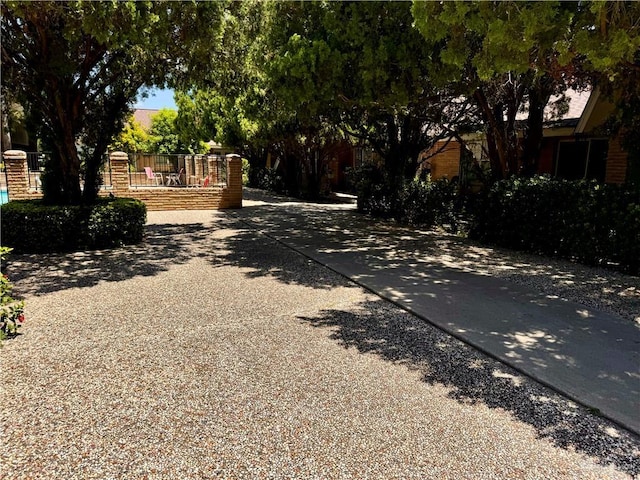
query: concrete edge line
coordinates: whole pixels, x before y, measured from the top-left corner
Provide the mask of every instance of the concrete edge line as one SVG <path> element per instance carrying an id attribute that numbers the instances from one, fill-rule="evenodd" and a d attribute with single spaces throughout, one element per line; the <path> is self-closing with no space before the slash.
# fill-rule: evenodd
<path id="1" fill-rule="evenodd" d="M 328 269 L 360 287 L 403 310 L 420 319 L 439 330 L 451 336 L 465 344 L 486 355 L 496 361 L 511 368 L 522 375 L 573 401 L 579 405 L 587 409 L 588 413 L 608 420 L 636 437 L 640 437 L 640 431 L 635 431 L 633 428 L 603 412 L 598 408 L 587 403 L 570 393 L 565 391 L 543 379 L 539 378 L 535 375 L 527 372 L 503 359 L 497 355 L 452 331 L 435 323 L 424 315 L 414 311 L 411 307 L 406 306 L 392 299 L 361 282 L 352 278 L 327 264 L 291 245 L 244 219 L 234 215 L 239 220 L 260 234 L 275 241 L 280 244 L 321 266 Z"/>

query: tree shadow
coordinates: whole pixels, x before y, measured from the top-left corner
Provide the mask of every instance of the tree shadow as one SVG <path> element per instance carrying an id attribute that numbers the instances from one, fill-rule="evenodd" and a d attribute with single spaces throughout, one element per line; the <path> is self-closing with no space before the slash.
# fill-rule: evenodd
<path id="1" fill-rule="evenodd" d="M 140 276 L 144 277 L 153 276 L 166 271 L 173 265 L 186 263 L 194 258 L 206 258 L 214 268 L 233 266 L 240 268 L 243 274 L 250 278 L 270 276 L 286 284 L 293 284 L 325 289 L 344 284 L 345 279 L 326 269 L 309 267 L 314 262 L 267 236 L 256 233 L 255 229 L 228 212 L 220 212 L 212 223 L 160 223 L 147 225 L 143 243 L 113 249 L 51 254 L 12 254 L 4 266 L 7 274 L 15 285 L 15 296 L 40 295 L 73 288 L 93 287 L 102 281 L 117 282 Z"/>
<path id="2" fill-rule="evenodd" d="M 217 228 L 231 233 L 222 237 L 218 236 L 209 240 L 206 257 L 212 266 L 216 268 L 230 266 L 238 267 L 243 270 L 243 274 L 249 278 L 272 277 L 278 281 L 288 285 L 300 285 L 318 289 L 327 289 L 344 285 L 346 281 L 343 277 L 325 268 L 321 268 L 317 263 L 288 247 L 281 242 L 267 235 L 257 233 L 254 227 L 248 224 L 237 217 L 230 216 L 218 219 Z"/>
<path id="3" fill-rule="evenodd" d="M 152 276 L 167 270 L 171 264 L 184 263 L 197 254 L 196 247 L 206 236 L 206 231 L 201 223 L 179 225 L 167 224 L 147 225 L 144 241 L 140 244 L 111 249 L 52 254 L 12 254 L 6 267 L 7 274 L 18 287 L 20 295 L 42 295 L 71 288 L 92 287 L 101 281 L 116 282 L 125 280 L 138 276 Z"/>
<path id="4" fill-rule="evenodd" d="M 640 475 L 640 446 L 638 437 L 579 405 L 569 400 L 419 319 L 381 300 L 374 300 L 360 305 L 360 309 L 351 311 L 327 310 L 316 317 L 298 317 L 302 321 L 321 328 L 330 328 L 332 333 L 328 336 L 346 348 L 355 347 L 359 352 L 378 355 L 382 359 L 402 365 L 421 374 L 422 380 L 428 384 L 441 384 L 450 388 L 449 397 L 466 404 L 482 403 L 489 407 L 508 411 L 517 419 L 535 428 L 539 437 L 550 440 L 557 446 L 565 449 L 572 448 L 594 458 L 601 464 L 613 464 L 619 469 L 633 476 Z"/>
<path id="5" fill-rule="evenodd" d="M 310 203 L 284 197 L 276 197 L 260 191 L 249 189 L 245 191 L 245 206 L 236 214 L 255 227 L 284 242 L 303 247 L 307 245 L 321 253 L 351 253 L 373 257 L 390 262 L 400 259 L 418 260 L 431 266 L 443 266 L 467 273 L 498 278 L 527 287 L 533 287 L 546 295 L 553 295 L 622 317 L 633 322 L 640 318 L 640 291 L 637 277 L 599 268 L 576 264 L 567 260 L 557 259 L 550 260 L 536 254 L 512 251 L 504 248 L 487 246 L 471 240 L 439 231 L 402 226 L 391 220 L 380 220 L 357 212 L 353 204 L 326 205 Z M 590 295 L 583 295 L 587 288 Z M 574 285 L 583 285 L 579 290 Z"/>

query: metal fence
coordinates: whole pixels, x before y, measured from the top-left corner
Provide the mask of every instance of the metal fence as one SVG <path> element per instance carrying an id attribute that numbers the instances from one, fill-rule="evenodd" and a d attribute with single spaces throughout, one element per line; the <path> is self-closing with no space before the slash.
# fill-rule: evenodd
<path id="1" fill-rule="evenodd" d="M 29 188 L 37 191 L 41 191 L 41 175 L 44 170 L 44 163 L 49 159 L 49 154 L 44 152 L 27 152 L 27 167 L 28 171 L 27 178 Z"/>
<path id="2" fill-rule="evenodd" d="M 133 187 L 167 187 L 176 188 L 222 186 L 227 186 L 227 162 L 225 157 L 212 155 L 160 154 L 129 153 L 129 184 Z"/>
<path id="3" fill-rule="evenodd" d="M 47 152 L 26 152 L 27 156 L 27 179 L 29 188 L 36 191 L 41 191 L 42 187 L 41 181 L 41 177 L 44 170 L 45 164 L 49 159 L 50 154 Z M 110 160 L 109 155 L 105 153 L 104 157 L 103 166 L 100 172 L 102 181 L 100 187 L 104 189 L 112 187 L 112 178 Z M 85 182 L 81 181 L 81 186 L 82 188 Z"/>

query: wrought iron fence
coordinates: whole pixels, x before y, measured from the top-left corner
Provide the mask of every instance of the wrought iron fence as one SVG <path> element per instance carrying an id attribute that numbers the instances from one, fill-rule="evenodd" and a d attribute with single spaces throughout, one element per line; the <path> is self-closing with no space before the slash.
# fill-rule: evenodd
<path id="1" fill-rule="evenodd" d="M 44 165 L 48 158 L 49 154 L 45 152 L 27 152 L 27 179 L 29 188 L 37 191 L 41 191 L 41 175 L 44 170 Z"/>
<path id="2" fill-rule="evenodd" d="M 27 152 L 27 173 L 28 187 L 36 191 L 41 191 L 42 186 L 41 181 L 41 177 L 44 170 L 45 163 L 49 158 L 49 152 Z M 111 167 L 109 155 L 105 153 L 102 167 L 100 171 L 101 180 L 101 188 L 105 189 L 111 187 L 112 183 Z M 81 188 L 85 185 L 81 180 Z"/>
<path id="3" fill-rule="evenodd" d="M 110 157 L 108 153 L 104 153 L 104 159 L 102 164 L 102 168 L 100 171 L 101 181 L 102 179 L 101 185 L 102 189 L 112 188 L 112 175 Z"/>

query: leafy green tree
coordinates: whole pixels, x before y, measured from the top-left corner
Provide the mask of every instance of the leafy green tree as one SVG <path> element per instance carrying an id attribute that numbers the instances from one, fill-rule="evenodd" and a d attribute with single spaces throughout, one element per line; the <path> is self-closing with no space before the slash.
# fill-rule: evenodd
<path id="1" fill-rule="evenodd" d="M 273 55 L 266 64 L 270 88 L 284 104 L 295 110 L 298 118 L 305 115 L 308 120 L 320 119 L 373 146 L 385 161 L 386 169 L 397 179 L 411 178 L 416 174 L 418 154 L 437 140 L 453 133 L 452 125 L 469 121 L 469 110 L 466 102 L 455 102 L 457 93 L 442 86 L 436 88 L 430 77 L 435 66 L 431 60 L 434 47 L 427 45 L 412 25 L 411 5 L 405 2 L 314 2 L 297 4 L 276 4 L 266 34 L 272 46 Z"/>
<path id="2" fill-rule="evenodd" d="M 151 126 L 149 132 L 149 138 L 148 145 L 146 149 L 147 152 L 168 154 L 179 153 L 190 153 L 189 147 L 182 142 L 179 134 L 176 128 L 176 121 L 178 114 L 175 110 L 167 109 L 162 109 L 151 117 Z"/>
<path id="3" fill-rule="evenodd" d="M 146 132 L 140 123 L 131 115 L 127 121 L 122 131 L 120 132 L 111 145 L 109 149 L 135 153 L 147 151 L 150 141 L 148 132 Z"/>
<path id="4" fill-rule="evenodd" d="M 157 85 L 183 85 L 188 83 L 192 72 L 208 70 L 214 58 L 220 14 L 225 5 L 221 2 L 193 2 L 143 1 L 103 2 L 73 1 L 19 2 L 5 1 L 1 6 L 3 88 L 13 93 L 40 126 L 39 134 L 52 157 L 42 184 L 46 201 L 57 203 L 90 203 L 96 198 L 100 184 L 99 173 L 104 152 L 117 134 L 121 130 L 140 89 Z M 82 156 L 77 146 L 80 141 L 83 145 Z M 80 186 L 81 173 L 84 180 L 84 191 Z"/>
<path id="5" fill-rule="evenodd" d="M 581 88 L 607 78 L 619 77 L 623 67 L 637 69 L 637 60 L 634 56 L 640 46 L 638 38 L 638 4 L 630 2 L 428 2 L 413 1 L 413 14 L 416 26 L 429 44 L 443 46 L 438 58 L 443 67 L 437 71 L 441 84 L 458 83 L 466 88 L 466 95 L 474 100 L 480 111 L 485 125 L 493 174 L 497 178 L 535 171 L 542 135 L 543 112 L 552 94 L 562 94 L 569 86 Z M 518 141 L 517 113 L 525 111 L 527 115 L 523 130 L 525 139 Z"/>
<path id="6" fill-rule="evenodd" d="M 216 138 L 217 130 L 217 123 L 220 113 L 219 103 L 220 97 L 209 95 L 207 91 L 201 90 L 193 90 L 189 92 L 175 92 L 175 98 L 178 109 L 177 115 L 174 122 L 177 135 L 181 144 L 186 146 L 190 153 L 205 153 L 207 148 L 205 143 Z"/>
<path id="7" fill-rule="evenodd" d="M 576 22 L 575 34 L 572 38 L 571 54 L 581 57 L 584 71 L 617 106 L 608 124 L 612 133 L 620 133 L 623 145 L 628 153 L 627 182 L 635 184 L 640 188 L 640 139 L 637 134 L 640 129 L 640 2 L 587 2 L 581 16 Z"/>
<path id="8" fill-rule="evenodd" d="M 230 37 L 243 40 L 225 43 L 226 58 L 246 60 L 235 68 L 235 77 L 222 67 L 217 77 L 205 82 L 210 109 L 215 111 L 218 139 L 241 147 L 253 167 L 264 165 L 267 150 L 278 157 L 285 168 L 291 190 L 305 178 L 311 181 L 304 187 L 313 194 L 318 191 L 330 146 L 336 139 L 347 138 L 371 144 L 383 157 L 388 170 L 399 179 L 415 176 L 419 151 L 429 147 L 439 138 L 457 131 L 450 127 L 454 122 L 469 121 L 468 104 L 452 101 L 458 94 L 443 88 L 437 89 L 430 80 L 431 52 L 420 35 L 412 26 L 410 4 L 398 2 L 244 2 L 234 5 L 236 18 L 252 17 L 254 21 L 235 22 Z"/>

